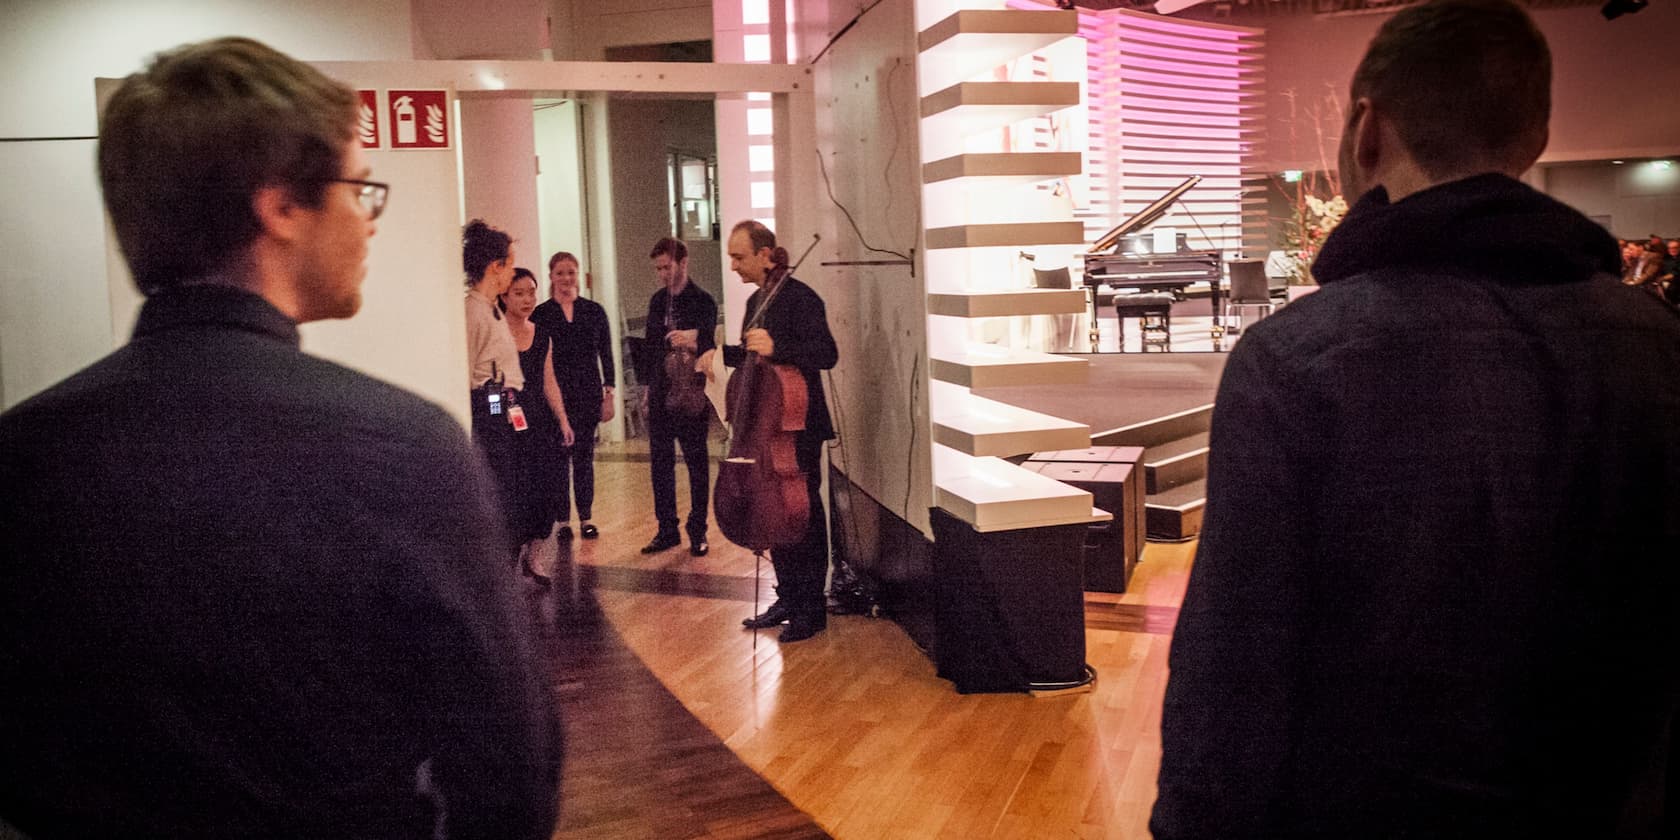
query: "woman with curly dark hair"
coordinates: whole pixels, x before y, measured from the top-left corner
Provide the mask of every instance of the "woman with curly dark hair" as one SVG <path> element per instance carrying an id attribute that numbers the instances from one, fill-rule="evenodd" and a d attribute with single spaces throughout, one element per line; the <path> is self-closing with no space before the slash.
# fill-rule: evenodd
<path id="1" fill-rule="evenodd" d="M 463 230 L 463 268 L 467 287 L 464 297 L 467 336 L 469 384 L 473 438 L 496 479 L 510 550 L 516 552 L 524 572 L 544 585 L 548 579 L 530 567 L 530 544 L 547 536 L 547 526 L 536 513 L 538 496 L 529 492 L 530 459 L 526 457 L 538 432 L 532 432 L 531 397 L 544 403 L 543 385 L 552 384 L 552 371 L 547 369 L 544 383 L 532 382 L 527 396 L 527 379 L 513 331 L 498 302 L 508 290 L 515 273 L 512 237 L 476 218 Z M 559 386 L 552 387 L 555 405 L 559 403 Z"/>

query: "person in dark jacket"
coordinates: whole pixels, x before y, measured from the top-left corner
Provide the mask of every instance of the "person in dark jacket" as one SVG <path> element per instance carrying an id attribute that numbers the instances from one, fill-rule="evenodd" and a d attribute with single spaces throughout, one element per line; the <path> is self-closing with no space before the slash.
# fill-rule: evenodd
<path id="1" fill-rule="evenodd" d="M 774 233 L 760 222 L 744 221 L 733 227 L 727 245 L 732 267 L 744 281 L 760 286 L 748 299 L 741 334 L 742 344 L 724 347 L 724 364 L 738 369 L 752 352 L 771 362 L 796 367 L 805 381 L 807 399 L 805 425 L 795 438 L 795 454 L 799 468 L 805 475 L 810 514 L 804 536 L 796 544 L 774 548 L 769 554 L 777 581 L 777 599 L 765 612 L 744 620 L 743 625 L 754 630 L 787 623 L 778 641 L 790 643 L 807 639 L 826 628 L 826 603 L 823 590 L 829 563 L 827 519 L 821 495 L 823 443 L 836 437 L 820 376 L 838 363 L 838 350 L 827 322 L 825 305 L 814 289 L 788 274 L 787 252 L 777 246 Z"/>
<path id="2" fill-rule="evenodd" d="M 1661 837 L 1667 771 L 1680 679 L 1680 352 L 1680 317 L 1649 294 L 1619 283 L 1616 240 L 1583 215 L 1517 181 L 1545 148 L 1550 101 L 1550 51 L 1526 13 L 1506 0 L 1439 0 L 1400 11 L 1380 28 L 1353 79 L 1340 174 L 1356 204 L 1326 242 L 1313 270 L 1323 289 L 1255 325 L 1231 353 L 1216 400 L 1211 436 L 1206 519 L 1171 649 L 1162 724 L 1163 754 L 1151 827 L 1156 838 Z"/>
<path id="3" fill-rule="evenodd" d="M 355 138 L 356 94 L 308 66 L 248 39 L 219 39 L 162 53 L 109 99 L 98 148 L 99 175 L 117 240 L 145 300 L 130 343 L 0 417 L 0 746 L 0 819 L 31 838 L 144 837 L 549 838 L 558 801 L 559 727 L 533 651 L 531 629 L 502 566 L 502 533 L 489 485 L 460 426 L 432 402 L 300 350 L 299 324 L 357 313 L 370 238 L 387 195 Z"/>
<path id="4" fill-rule="evenodd" d="M 610 328 L 604 307 L 579 295 L 579 264 L 577 256 L 561 250 L 549 258 L 551 298 L 535 307 L 530 319 L 546 330 L 551 338 L 551 360 L 575 434 L 575 442 L 559 453 L 552 470 L 540 479 L 547 488 L 549 516 L 560 524 L 556 539 L 571 539 L 570 520 L 574 489 L 580 536 L 592 540 L 599 536 L 598 528 L 591 522 L 594 496 L 593 457 L 597 425 L 614 417 L 615 366 Z"/>
<path id="5" fill-rule="evenodd" d="M 667 397 L 677 385 L 668 366 L 686 368 L 676 374 L 690 377 L 689 384 L 699 387 L 700 370 L 709 368 L 716 343 L 717 307 L 713 297 L 688 278 L 688 248 L 679 240 L 664 236 L 653 247 L 649 257 L 662 288 L 651 296 L 645 324 L 645 345 L 653 355 L 646 407 L 650 456 L 650 473 L 658 528 L 652 540 L 640 550 L 644 554 L 656 554 L 680 545 L 675 478 L 675 447 L 680 443 L 689 483 L 690 507 L 684 526 L 690 540 L 690 555 L 697 557 L 708 555 L 710 473 L 708 443 L 711 406 L 703 400 L 691 413 L 673 407 Z M 692 361 L 673 363 L 678 358 Z"/>

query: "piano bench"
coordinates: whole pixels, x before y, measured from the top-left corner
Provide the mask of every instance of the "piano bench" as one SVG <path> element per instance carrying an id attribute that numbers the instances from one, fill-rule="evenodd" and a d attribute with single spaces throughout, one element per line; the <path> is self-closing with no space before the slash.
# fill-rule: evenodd
<path id="1" fill-rule="evenodd" d="M 1124 326 L 1126 318 L 1135 317 L 1139 319 L 1143 344 L 1171 344 L 1170 319 L 1175 297 L 1167 293 L 1116 294 L 1113 300 L 1117 318 L 1117 343 L 1123 351 L 1124 344 Z"/>

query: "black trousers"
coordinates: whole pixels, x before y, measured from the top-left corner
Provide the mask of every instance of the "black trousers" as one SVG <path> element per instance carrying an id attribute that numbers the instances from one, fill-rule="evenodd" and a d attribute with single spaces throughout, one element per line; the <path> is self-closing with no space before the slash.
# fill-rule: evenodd
<path id="1" fill-rule="evenodd" d="M 541 432 L 535 430 L 515 431 L 504 415 L 490 415 L 475 405 L 472 417 L 472 439 L 493 477 L 499 507 L 503 515 L 504 531 L 512 551 L 526 542 L 547 535 L 548 523 L 544 522 L 543 494 L 540 484 L 533 482 L 533 462 L 544 439 Z"/>
<path id="2" fill-rule="evenodd" d="M 801 432 L 796 440 L 796 456 L 801 470 L 805 471 L 810 513 L 804 536 L 794 545 L 774 548 L 769 555 L 776 576 L 778 599 L 784 602 L 795 615 L 817 616 L 826 613 L 824 590 L 829 555 L 827 527 L 821 495 L 822 472 L 821 461 L 823 440 L 807 432 Z"/>
<path id="3" fill-rule="evenodd" d="M 650 395 L 648 425 L 651 464 L 650 468 L 659 533 L 673 535 L 679 531 L 675 486 L 675 444 L 680 443 L 688 475 L 691 505 L 685 528 L 691 541 L 704 540 L 708 531 L 709 485 L 709 455 L 707 447 L 709 414 L 694 418 L 672 417 L 658 404 L 663 396 L 656 392 Z"/>
<path id="4" fill-rule="evenodd" d="M 560 446 L 558 436 L 554 450 L 544 474 L 550 482 L 552 490 L 549 508 L 553 521 L 564 523 L 570 521 L 574 492 L 579 520 L 592 519 L 592 506 L 594 495 L 594 481 L 593 458 L 597 423 L 574 425 L 575 443 L 570 447 Z"/>

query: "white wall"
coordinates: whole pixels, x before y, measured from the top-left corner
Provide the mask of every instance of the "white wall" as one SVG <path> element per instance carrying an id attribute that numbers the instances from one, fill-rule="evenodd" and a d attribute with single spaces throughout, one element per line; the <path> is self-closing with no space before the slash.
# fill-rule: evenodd
<path id="1" fill-rule="evenodd" d="M 543 46 L 545 17 L 548 13 L 546 1 L 538 0 L 412 0 L 414 22 L 415 57 L 431 59 L 536 59 Z"/>
<path id="2" fill-rule="evenodd" d="M 556 251 L 568 251 L 578 256 L 585 272 L 590 271 L 591 255 L 587 234 L 583 168 L 581 102 L 569 100 L 551 104 L 533 112 L 539 168 L 537 183 L 541 238 L 541 259 L 546 273 L 547 259 Z M 543 296 L 550 294 L 545 277 L 541 287 Z M 586 287 L 581 292 L 586 297 L 593 297 L 593 290 Z"/>
<path id="3" fill-rule="evenodd" d="M 1669 92 L 1680 75 L 1680 51 L 1674 47 L 1680 32 L 1680 2 L 1654 2 L 1639 13 L 1606 22 L 1595 5 L 1531 11 L 1553 51 L 1554 79 L 1550 145 L 1542 161 L 1587 160 L 1625 156 L 1680 154 L 1680 109 Z M 1292 146 L 1284 94 L 1292 89 L 1304 103 L 1331 91 L 1345 101 L 1349 80 L 1368 43 L 1388 15 L 1324 16 L 1303 15 L 1266 18 L 1269 153 L 1274 171 L 1291 168 L 1314 170 L 1324 168 L 1314 147 L 1317 139 L 1310 126 L 1301 125 Z M 1332 167 L 1341 126 L 1331 125 L 1325 139 Z"/>
<path id="4" fill-rule="evenodd" d="M 926 276 L 903 266 L 823 266 L 819 263 L 893 259 L 867 250 L 839 209 L 824 194 L 820 199 L 823 239 L 799 274 L 823 295 L 841 357 L 830 381 L 841 445 L 830 453 L 830 461 L 879 504 L 930 536 L 931 456 L 928 421 Z M 872 245 L 909 254 L 919 248 L 920 224 L 919 110 L 916 93 L 916 43 L 912 0 L 883 0 L 829 51 L 818 66 L 818 151 L 827 167 L 835 197 L 850 210 Z M 813 55 L 858 11 L 855 3 L 799 2 L 800 55 Z"/>
<path id="5" fill-rule="evenodd" d="M 0 5 L 0 63 L 10 83 L 0 87 L 0 138 L 25 142 L 0 142 L 0 194 L 9 197 L 0 215 L 0 336 L 0 407 L 10 407 L 112 350 L 114 325 L 107 287 L 105 232 L 94 164 L 95 77 L 123 77 L 139 69 L 149 54 L 190 41 L 235 34 L 255 37 L 303 59 L 408 59 L 411 24 L 408 0 L 296 0 L 280 12 L 274 4 L 255 0 L 187 0 L 117 3 L 82 0 L 8 0 Z"/>
<path id="6" fill-rule="evenodd" d="M 529 268 L 540 277 L 546 276 L 538 204 L 534 114 L 529 97 L 495 97 L 491 98 L 463 98 L 460 109 L 462 145 L 461 162 L 466 218 L 479 218 L 513 236 L 517 265 Z"/>
<path id="7" fill-rule="evenodd" d="M 656 240 L 670 234 L 666 154 L 673 149 L 707 157 L 715 153 L 717 141 L 712 100 L 625 98 L 611 98 L 607 111 L 610 137 L 611 184 L 613 196 L 612 221 L 616 230 L 617 286 L 624 318 L 644 316 L 648 300 L 658 287 L 648 255 Z M 738 282 L 737 278 L 720 277 L 721 249 L 719 243 L 709 240 L 688 240 L 690 278 L 723 306 L 725 282 Z"/>
<path id="8" fill-rule="evenodd" d="M 556 58 L 589 61 L 603 60 L 608 47 L 707 40 L 713 37 L 711 0 L 615 0 L 611 2 L 594 2 L 590 0 L 550 0 L 549 13 L 555 27 L 553 45 Z"/>
<path id="9" fill-rule="evenodd" d="M 1680 161 L 1665 170 L 1646 162 L 1631 162 L 1620 165 L 1603 162 L 1591 164 L 1566 164 L 1541 167 L 1546 192 L 1587 215 L 1605 220 L 1610 231 L 1621 238 L 1644 238 L 1654 233 L 1670 238 L 1680 237 Z"/>

